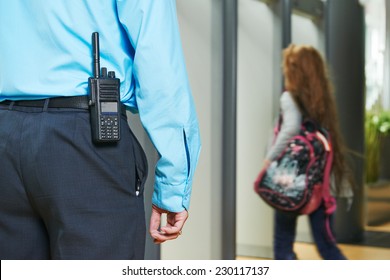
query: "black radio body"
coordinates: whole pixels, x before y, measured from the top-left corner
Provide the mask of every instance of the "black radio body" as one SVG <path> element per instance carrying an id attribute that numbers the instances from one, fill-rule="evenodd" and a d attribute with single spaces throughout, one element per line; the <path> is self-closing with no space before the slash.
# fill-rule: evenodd
<path id="1" fill-rule="evenodd" d="M 90 116 L 93 142 L 98 143 L 114 143 L 120 140 L 120 80 L 115 77 L 115 72 L 110 70 L 107 74 L 107 69 L 103 66 L 100 74 L 99 34 L 96 31 L 92 35 L 93 61 L 93 77 L 88 78 L 89 90 L 89 98 Z"/>

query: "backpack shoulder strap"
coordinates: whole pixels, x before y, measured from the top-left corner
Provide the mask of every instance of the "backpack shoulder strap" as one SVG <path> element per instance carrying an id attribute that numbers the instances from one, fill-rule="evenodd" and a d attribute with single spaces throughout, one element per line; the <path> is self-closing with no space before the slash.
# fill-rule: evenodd
<path id="1" fill-rule="evenodd" d="M 335 238 L 332 232 L 330 224 L 330 216 L 336 209 L 336 202 L 335 198 L 331 195 L 330 190 L 330 176 L 332 167 L 334 152 L 330 141 L 325 138 L 321 133 L 317 133 L 323 136 L 323 138 L 319 137 L 324 143 L 325 148 L 327 153 L 326 162 L 324 173 L 323 184 L 323 197 L 326 216 L 325 222 L 325 226 L 326 232 L 330 241 L 335 242 Z M 331 139 L 329 133 L 327 133 L 328 139 Z"/>
<path id="2" fill-rule="evenodd" d="M 327 154 L 326 157 L 326 163 L 324 172 L 323 185 L 323 198 L 325 203 L 326 213 L 328 214 L 332 214 L 336 209 L 336 203 L 335 198 L 331 195 L 330 190 L 330 180 L 331 172 L 333 161 L 333 148 L 331 144 L 330 140 L 327 140 L 323 134 L 319 132 L 317 132 L 317 136 L 320 138 L 324 145 Z M 330 138 L 329 133 L 327 133 L 328 139 L 331 139 Z"/>
<path id="3" fill-rule="evenodd" d="M 336 209 L 336 202 L 335 198 L 331 195 L 330 190 L 330 177 L 333 160 L 333 149 L 328 152 L 326 165 L 324 173 L 323 188 L 323 198 L 325 203 L 326 213 L 328 214 L 332 214 Z"/>

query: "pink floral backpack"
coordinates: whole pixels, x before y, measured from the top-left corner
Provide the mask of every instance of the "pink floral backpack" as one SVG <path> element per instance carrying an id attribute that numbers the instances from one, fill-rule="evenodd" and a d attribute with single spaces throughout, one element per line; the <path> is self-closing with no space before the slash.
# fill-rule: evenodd
<path id="1" fill-rule="evenodd" d="M 282 211 L 291 212 L 299 214 L 309 214 L 318 208 L 323 200 L 328 215 L 335 211 L 336 207 L 335 199 L 330 195 L 330 175 L 332 166 L 333 152 L 329 134 L 325 129 L 321 128 L 314 122 L 305 118 L 301 125 L 299 133 L 290 139 L 287 146 L 276 160 L 272 161 L 269 166 L 261 170 L 254 184 L 254 189 L 266 203 L 273 207 Z M 281 118 L 275 131 L 277 135 L 281 122 Z"/>

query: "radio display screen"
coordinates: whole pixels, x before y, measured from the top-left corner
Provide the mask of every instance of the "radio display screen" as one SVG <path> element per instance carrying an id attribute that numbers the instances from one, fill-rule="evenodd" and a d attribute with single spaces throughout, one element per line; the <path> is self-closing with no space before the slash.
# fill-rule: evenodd
<path id="1" fill-rule="evenodd" d="M 118 109 L 117 102 L 101 102 L 101 112 L 104 113 L 117 113 L 118 111 Z"/>

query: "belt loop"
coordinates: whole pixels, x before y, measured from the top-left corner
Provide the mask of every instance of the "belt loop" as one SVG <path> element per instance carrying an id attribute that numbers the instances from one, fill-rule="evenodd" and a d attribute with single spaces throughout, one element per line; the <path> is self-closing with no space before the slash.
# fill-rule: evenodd
<path id="1" fill-rule="evenodd" d="M 11 103 L 9 105 L 8 110 L 13 110 L 13 109 L 15 102 L 16 101 L 11 101 Z"/>
<path id="2" fill-rule="evenodd" d="M 48 109 L 49 104 L 50 100 L 48 97 L 47 99 L 45 99 L 43 110 L 43 112 L 46 112 Z"/>

